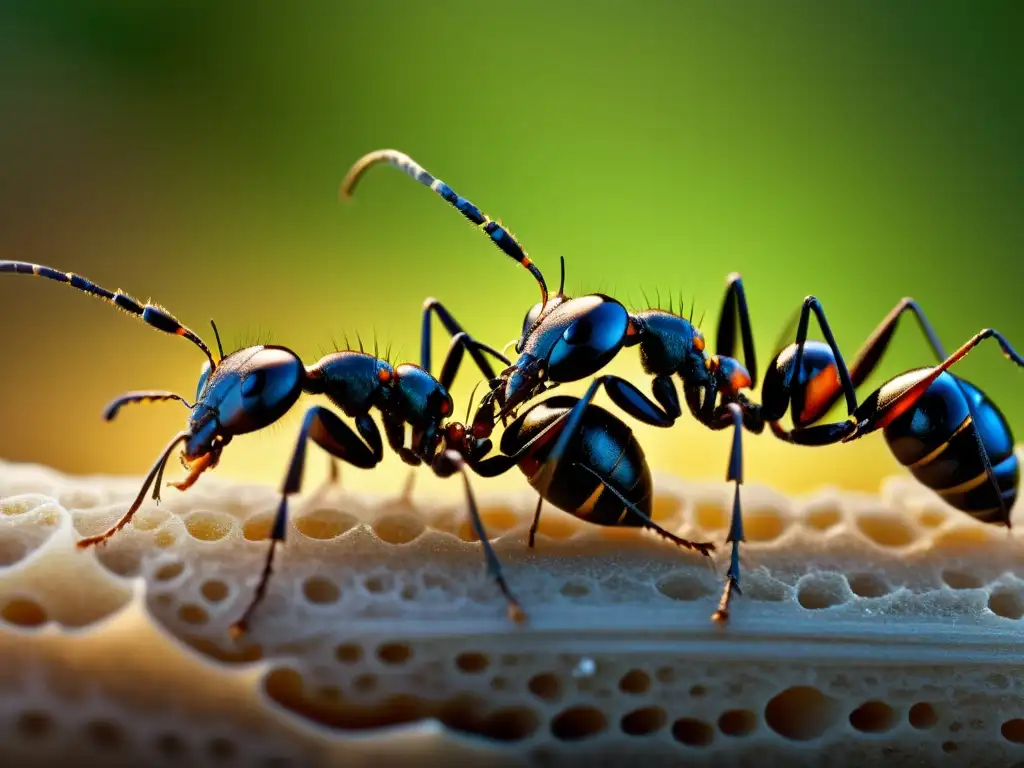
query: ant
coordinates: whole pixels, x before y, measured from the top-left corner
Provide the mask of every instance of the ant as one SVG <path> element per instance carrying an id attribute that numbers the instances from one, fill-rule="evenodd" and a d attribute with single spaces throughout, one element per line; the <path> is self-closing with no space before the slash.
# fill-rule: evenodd
<path id="1" fill-rule="evenodd" d="M 341 191 L 347 198 L 366 169 L 383 162 L 393 165 L 437 193 L 488 234 L 505 253 L 529 268 L 542 290 L 542 301 L 527 311 L 516 347 L 519 358 L 494 379 L 474 418 L 471 432 L 478 438 L 488 437 L 499 419 L 515 418 L 517 407 L 556 385 L 595 377 L 583 397 L 576 400 L 559 430 L 558 439 L 538 467 L 530 467 L 530 481 L 540 492 L 534 527 L 546 495 L 575 437 L 586 427 L 591 401 L 601 387 L 618 407 L 642 423 L 670 428 L 683 413 L 672 375 L 680 378 L 686 404 L 696 421 L 713 430 L 733 429 L 726 481 L 734 483 L 733 508 L 726 542 L 732 545 L 726 581 L 713 621 L 726 622 L 733 593 L 740 594 L 739 544 L 743 539 L 740 487 L 743 481 L 742 430 L 760 434 L 767 422 L 776 436 L 801 445 L 822 445 L 855 439 L 882 428 L 894 453 L 927 486 L 941 490 L 951 503 L 983 520 L 998 512 L 1008 525 L 1007 503 L 1015 497 L 1019 471 L 1010 430 L 1004 418 L 981 391 L 945 371 L 985 338 L 996 338 L 1007 358 L 1024 367 L 1024 362 L 1000 333 L 986 328 L 948 358 L 932 332 L 926 330 L 940 365 L 911 371 L 887 382 L 858 405 L 854 385 L 865 380 L 880 360 L 902 310 L 912 307 L 925 327 L 927 322 L 912 300 L 899 305 L 859 352 L 851 378 L 818 298 L 806 296 L 800 310 L 796 342 L 773 357 L 762 391 L 764 404 L 753 402 L 744 391 L 757 387 L 757 367 L 751 319 L 740 274 L 729 275 L 718 327 L 715 353 L 709 355 L 702 330 L 680 313 L 656 309 L 633 313 L 615 299 L 599 293 L 573 298 L 564 294 L 564 258 L 558 292 L 549 298 L 542 273 L 511 234 L 401 151 L 380 149 L 361 158 L 347 175 Z M 638 346 L 644 372 L 652 376 L 653 402 L 628 381 L 612 375 L 596 375 L 625 347 Z M 817 424 L 841 395 L 845 396 L 850 417 L 844 422 Z M 811 313 L 816 318 L 826 343 L 806 340 Z M 790 411 L 794 416 L 794 428 L 787 432 L 777 423 Z M 935 462 L 959 434 L 967 433 L 942 462 Z M 990 481 L 987 493 L 963 496 L 984 483 Z M 999 501 L 995 510 L 974 506 L 994 499 Z M 736 358 L 738 328 L 744 362 Z"/>
<path id="2" fill-rule="evenodd" d="M 175 448 L 184 443 L 181 459 L 189 474 L 182 482 L 171 484 L 183 492 L 193 485 L 202 473 L 216 467 L 222 452 L 234 437 L 266 428 L 288 413 L 302 394 L 323 395 L 355 422 L 356 433 L 328 408 L 317 404 L 306 411 L 282 488 L 263 571 L 251 601 L 230 632 L 236 637 L 244 633 L 253 613 L 266 593 L 277 545 L 285 539 L 289 496 L 300 491 L 307 444 L 311 440 L 332 456 L 332 470 L 339 459 L 361 469 L 373 469 L 383 458 L 382 438 L 371 413 L 379 412 L 389 446 L 409 465 L 427 464 L 441 478 L 462 473 L 470 520 L 482 545 L 488 569 L 508 602 L 510 617 L 520 622 L 526 616 L 509 589 L 483 527 L 465 467 L 477 455 L 478 445 L 462 423 L 446 422 L 454 409 L 449 390 L 467 350 L 486 378 L 495 378 L 484 352 L 509 365 L 503 354 L 468 335 L 441 302 L 428 298 L 423 311 L 422 366 L 393 363 L 362 351 L 345 350 L 329 354 L 307 368 L 295 352 L 282 346 L 262 345 L 246 347 L 225 356 L 216 324 L 211 320 L 220 358 L 216 360 L 207 344 L 166 310 L 152 303 L 143 304 L 120 290 L 112 292 L 79 275 L 25 262 L 0 261 L 0 273 L 32 275 L 57 281 L 107 301 L 137 317 L 158 330 L 189 339 L 207 358 L 199 377 L 194 405 L 178 394 L 165 391 L 129 392 L 112 401 L 103 414 L 110 421 L 125 404 L 176 400 L 191 410 L 187 427 L 173 437 L 150 470 L 135 500 L 117 523 L 106 532 L 78 541 L 79 549 L 103 543 L 129 523 L 153 486 L 153 499 L 159 502 L 164 470 Z M 431 315 L 436 316 L 453 337 L 437 379 L 430 374 Z M 411 428 L 411 443 L 406 447 L 406 424 Z"/>

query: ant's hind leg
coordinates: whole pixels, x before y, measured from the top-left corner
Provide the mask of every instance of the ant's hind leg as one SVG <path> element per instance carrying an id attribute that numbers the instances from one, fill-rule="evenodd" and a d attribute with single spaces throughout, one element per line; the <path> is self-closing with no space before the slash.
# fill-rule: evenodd
<path id="1" fill-rule="evenodd" d="M 238 637 L 246 632 L 252 614 L 264 598 L 272 571 L 274 556 L 278 543 L 284 541 L 287 527 L 288 497 L 301 489 L 301 483 L 308 441 L 312 440 L 332 456 L 363 469 L 373 468 L 381 461 L 383 454 L 379 433 L 369 447 L 343 422 L 332 412 L 321 406 L 313 406 L 306 413 L 282 488 L 280 502 L 272 527 L 270 545 L 261 575 L 253 596 L 240 619 L 230 627 L 231 636 Z M 357 423 L 361 433 L 368 428 L 367 423 L 376 427 L 369 417 L 363 417 Z"/>

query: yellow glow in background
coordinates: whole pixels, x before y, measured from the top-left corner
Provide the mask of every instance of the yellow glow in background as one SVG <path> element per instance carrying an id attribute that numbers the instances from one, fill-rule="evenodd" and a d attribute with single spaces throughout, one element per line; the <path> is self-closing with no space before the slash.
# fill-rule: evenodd
<path id="1" fill-rule="evenodd" d="M 336 187 L 351 162 L 372 148 L 399 147 L 514 231 L 554 285 L 560 254 L 566 256 L 570 291 L 606 291 L 640 307 L 643 294 L 682 295 L 712 340 L 726 273 L 744 273 L 763 365 L 779 332 L 806 293 L 819 296 L 848 357 L 901 296 L 916 296 L 950 349 L 990 325 L 1024 346 L 1020 257 L 1024 241 L 1020 13 L 1016 6 L 934 3 L 918 11 L 888 3 L 702 5 L 679 3 L 521 2 L 493 8 L 469 3 L 310 3 L 284 11 L 243 3 L 50 4 L 7 5 L 0 13 L 4 114 L 0 130 L 0 257 L 48 264 L 161 303 L 205 337 L 213 315 L 231 346 L 267 333 L 311 361 L 346 335 L 391 342 L 399 359 L 418 362 L 420 306 L 427 294 L 441 298 L 473 334 L 498 347 L 515 336 L 538 292 L 530 279 L 440 200 L 393 169 L 375 169 L 350 207 L 337 202 Z M 103 303 L 42 280 L 5 276 L 1 280 L 0 456 L 82 473 L 142 474 L 187 414 L 176 404 L 137 406 L 107 425 L 99 417 L 103 405 L 124 389 L 167 388 L 191 397 L 202 357 L 189 343 L 155 333 Z M 766 435 L 746 438 L 747 480 L 800 491 L 831 484 L 869 491 L 897 467 L 879 436 L 827 449 L 796 449 Z M 709 433 L 686 416 L 671 430 L 636 427 L 652 465 L 690 478 L 724 478 L 730 435 Z M 217 473 L 277 485 L 301 421 L 301 407 L 274 430 L 234 442 Z M 1015 426 L 1024 423 L 1020 376 L 992 347 L 972 354 L 959 371 L 991 393 Z M 909 321 L 865 394 L 887 377 L 932 360 Z M 382 470 L 343 472 L 349 487 L 393 491 L 405 478 L 403 466 L 390 453 Z M 649 389 L 632 351 L 611 369 Z M 460 414 L 477 377 L 467 369 L 454 391 Z M 327 460 L 311 450 L 307 480 L 321 478 Z M 522 487 L 516 472 L 477 486 Z M 439 364 L 448 339 L 440 332 L 433 353 Z"/>

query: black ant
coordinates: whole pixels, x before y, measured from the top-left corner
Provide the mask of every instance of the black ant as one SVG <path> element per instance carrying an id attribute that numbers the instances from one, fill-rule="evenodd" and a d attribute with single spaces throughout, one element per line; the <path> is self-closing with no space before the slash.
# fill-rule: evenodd
<path id="1" fill-rule="evenodd" d="M 158 401 L 179 401 L 191 410 L 188 426 L 173 437 L 150 470 L 135 500 L 117 523 L 105 533 L 78 541 L 80 549 L 105 542 L 130 522 L 152 485 L 154 499 L 159 501 L 163 472 L 174 449 L 183 443 L 182 462 L 190 472 L 183 482 L 173 484 L 182 491 L 192 486 L 203 472 L 216 467 L 222 452 L 234 437 L 263 429 L 286 415 L 302 394 L 322 394 L 355 422 L 357 435 L 330 409 L 316 404 L 306 411 L 281 492 L 281 499 L 272 527 L 270 548 L 254 596 L 231 632 L 237 636 L 244 632 L 255 608 L 262 600 L 269 582 L 276 545 L 285 539 L 289 496 L 300 491 L 308 440 L 312 440 L 333 457 L 365 470 L 375 467 L 383 458 L 382 439 L 371 412 L 379 411 L 389 445 L 409 465 L 427 464 L 439 477 L 462 472 L 470 519 L 484 551 L 488 569 L 508 601 L 510 617 L 521 622 L 525 615 L 507 585 L 482 524 L 464 465 L 474 459 L 479 446 L 462 424 L 448 421 L 454 407 L 449 391 L 466 350 L 488 380 L 495 376 L 484 352 L 509 365 L 503 354 L 469 336 L 445 307 L 432 298 L 423 305 L 422 366 L 410 364 L 395 365 L 375 355 L 349 350 L 329 354 L 307 368 L 292 350 L 279 346 L 249 346 L 225 356 L 216 325 L 212 323 L 221 360 L 216 360 L 205 342 L 160 306 L 141 303 L 121 291 L 111 292 L 80 276 L 25 262 L 0 261 L 0 272 L 33 275 L 61 282 L 110 302 L 161 331 L 187 338 L 208 357 L 200 376 L 194 405 L 175 393 L 163 391 L 129 392 L 113 401 L 104 413 L 110 421 L 125 404 Z M 435 314 L 453 338 L 437 379 L 430 374 L 431 314 Z M 411 428 L 410 446 L 406 446 L 406 424 Z"/>
<path id="2" fill-rule="evenodd" d="M 1009 359 L 1024 367 L 1024 362 L 997 331 L 985 329 L 947 359 L 932 332 L 928 335 L 941 364 L 897 376 L 857 404 L 854 384 L 865 380 L 882 356 L 902 310 L 899 306 L 872 336 L 856 359 L 851 379 L 818 299 L 809 295 L 801 306 L 796 343 L 774 356 L 762 390 L 764 405 L 751 401 L 744 392 L 757 386 L 757 368 L 750 315 L 740 275 L 729 275 L 713 354 L 708 353 L 701 329 L 678 313 L 656 309 L 632 313 L 620 302 L 602 293 L 573 298 L 564 294 L 564 258 L 558 292 L 549 298 L 542 274 L 508 230 L 495 224 L 472 204 L 400 151 L 382 150 L 363 156 L 347 175 L 341 192 L 348 197 L 367 168 L 386 161 L 433 190 L 489 235 L 504 252 L 529 268 L 542 289 L 542 300 L 527 312 L 516 348 L 519 358 L 496 379 L 473 420 L 472 432 L 478 439 L 489 436 L 499 418 L 515 417 L 516 408 L 554 386 L 593 377 L 625 347 L 638 346 L 644 371 L 652 376 L 653 401 L 627 381 L 612 375 L 596 376 L 583 397 L 575 401 L 552 448 L 546 451 L 541 466 L 522 467 L 541 494 L 536 515 L 564 462 L 572 441 L 586 426 L 592 399 L 600 387 L 628 414 L 651 426 L 670 427 L 683 413 L 672 376 L 680 377 L 686 405 L 696 420 L 713 430 L 734 430 L 726 480 L 735 483 L 731 522 L 726 541 L 733 545 L 725 587 L 713 620 L 726 621 L 732 593 L 740 593 L 739 543 L 744 539 L 739 485 L 743 483 L 742 432 L 762 433 L 767 422 L 778 437 L 800 444 L 821 445 L 858 438 L 882 427 L 893 451 L 929 488 L 940 489 L 947 501 L 983 520 L 996 515 L 1008 524 L 1008 505 L 1015 497 L 1019 471 L 1009 425 L 980 389 L 944 372 L 984 338 L 995 337 Z M 816 424 L 840 395 L 845 395 L 850 418 L 833 424 Z M 814 313 L 827 343 L 806 340 L 810 314 Z M 794 428 L 788 432 L 777 424 L 789 412 L 795 413 Z M 743 364 L 735 356 L 738 328 L 743 350 Z M 913 308 L 924 326 L 927 322 L 911 301 L 901 308 Z M 983 506 L 997 501 L 995 510 Z M 987 490 L 977 490 L 988 479 Z"/>

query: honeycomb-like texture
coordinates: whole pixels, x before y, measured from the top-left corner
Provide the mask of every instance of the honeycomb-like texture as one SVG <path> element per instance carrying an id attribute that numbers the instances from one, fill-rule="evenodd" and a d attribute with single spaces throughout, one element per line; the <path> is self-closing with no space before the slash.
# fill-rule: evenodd
<path id="1" fill-rule="evenodd" d="M 747 485 L 743 590 L 727 628 L 710 624 L 727 552 L 721 547 L 714 574 L 707 560 L 640 531 L 595 528 L 548 507 L 533 552 L 524 545 L 535 502 L 529 494 L 494 496 L 477 481 L 484 518 L 511 585 L 531 618 L 525 627 L 510 626 L 456 495 L 443 501 L 364 498 L 333 488 L 294 499 L 292 524 L 267 598 L 246 639 L 233 643 L 225 631 L 247 602 L 260 570 L 276 495 L 270 487 L 239 486 L 208 475 L 185 495 L 168 489 L 160 506 L 147 502 L 133 524 L 97 552 L 76 552 L 74 539 L 101 531 L 117 518 L 137 489 L 136 480 L 66 478 L 42 467 L 0 464 L 0 764 L 64 764 L 71 753 L 83 764 L 263 766 L 374 765 L 401 758 L 408 766 L 451 764 L 452 756 L 485 755 L 493 764 L 616 765 L 643 755 L 651 764 L 768 765 L 861 765 L 882 757 L 886 764 L 1024 765 L 1024 583 L 1015 572 L 1022 558 L 1020 539 L 954 511 L 909 479 L 892 480 L 877 498 L 830 492 L 796 501 Z M 732 491 L 723 483 L 687 484 L 659 476 L 655 518 L 678 535 L 723 543 Z"/>

